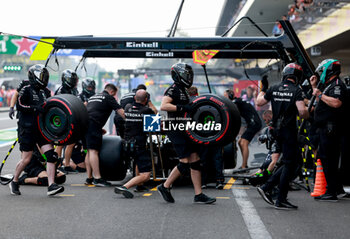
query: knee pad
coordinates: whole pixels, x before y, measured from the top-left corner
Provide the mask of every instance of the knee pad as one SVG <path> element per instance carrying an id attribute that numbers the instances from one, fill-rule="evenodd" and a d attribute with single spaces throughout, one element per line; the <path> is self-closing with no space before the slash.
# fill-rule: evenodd
<path id="1" fill-rule="evenodd" d="M 57 184 L 61 184 L 65 183 L 66 179 L 66 175 L 64 175 L 57 177 L 56 175 L 55 179 L 55 183 Z"/>
<path id="2" fill-rule="evenodd" d="M 52 149 L 47 151 L 43 154 L 44 159 L 48 162 L 51 163 L 56 163 L 58 160 L 58 154 Z"/>
<path id="3" fill-rule="evenodd" d="M 179 170 L 182 175 L 186 175 L 190 173 L 189 172 L 190 167 L 189 163 L 185 163 L 179 162 L 178 166 L 177 164 L 177 169 Z"/>
<path id="4" fill-rule="evenodd" d="M 193 171 L 194 170 L 200 171 L 201 169 L 201 164 L 199 159 L 198 161 L 191 163 L 190 162 L 190 167 Z"/>
<path id="5" fill-rule="evenodd" d="M 37 184 L 40 186 L 48 186 L 48 178 L 46 177 L 40 178 L 40 176 L 37 180 Z"/>

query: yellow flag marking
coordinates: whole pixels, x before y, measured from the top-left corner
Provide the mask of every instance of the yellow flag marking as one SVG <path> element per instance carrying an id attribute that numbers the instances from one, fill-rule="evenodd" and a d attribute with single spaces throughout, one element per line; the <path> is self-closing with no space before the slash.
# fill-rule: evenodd
<path id="1" fill-rule="evenodd" d="M 34 50 L 31 56 L 30 55 L 30 60 L 46 60 L 50 54 L 53 48 L 53 45 L 49 44 L 48 44 L 49 43 L 53 43 L 55 42 L 55 39 L 51 39 L 52 38 L 48 39 L 43 39 L 43 41 L 48 42 L 46 43 L 40 41 Z"/>

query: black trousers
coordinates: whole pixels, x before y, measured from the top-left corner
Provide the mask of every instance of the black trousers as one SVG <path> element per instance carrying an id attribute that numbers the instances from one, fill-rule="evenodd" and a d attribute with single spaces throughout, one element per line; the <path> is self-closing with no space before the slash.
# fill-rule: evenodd
<path id="1" fill-rule="evenodd" d="M 327 127 L 323 127 L 318 129 L 319 139 L 320 140 L 318 150 L 317 156 L 321 161 L 326 179 L 327 183 L 327 193 L 334 195 L 336 195 L 338 191 L 342 190 L 342 185 L 340 181 L 340 175 L 338 172 L 340 153 L 340 146 L 341 134 L 335 130 L 331 132 Z"/>
<path id="2" fill-rule="evenodd" d="M 278 185 L 279 191 L 277 200 L 282 201 L 286 200 L 288 193 L 289 183 L 292 178 L 295 174 L 298 159 L 297 155 L 298 151 L 297 135 L 297 131 L 293 129 L 285 128 L 280 129 L 276 136 L 277 143 L 278 143 L 283 154 L 282 162 L 283 164 L 269 179 L 262 187 L 263 191 L 268 191 L 272 190 L 274 186 Z"/>

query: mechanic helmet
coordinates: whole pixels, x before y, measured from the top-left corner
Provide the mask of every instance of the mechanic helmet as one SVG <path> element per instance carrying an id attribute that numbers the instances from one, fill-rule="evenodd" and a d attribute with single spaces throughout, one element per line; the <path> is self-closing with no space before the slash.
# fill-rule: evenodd
<path id="1" fill-rule="evenodd" d="M 82 86 L 83 92 L 89 96 L 91 96 L 95 94 L 96 85 L 95 81 L 91 78 L 84 78 L 82 82 Z"/>
<path id="2" fill-rule="evenodd" d="M 188 88 L 192 86 L 194 74 L 191 66 L 185 63 L 175 63 L 171 68 L 171 75 L 174 82 L 186 88 Z"/>
<path id="3" fill-rule="evenodd" d="M 36 86 L 40 88 L 44 88 L 47 87 L 49 79 L 49 73 L 47 69 L 44 65 L 40 64 L 36 64 L 36 65 L 31 66 L 28 71 L 28 78 L 31 85 Z"/>
<path id="4" fill-rule="evenodd" d="M 341 66 L 339 61 L 334 59 L 325 59 L 319 64 L 315 71 L 318 75 L 320 77 L 320 81 L 323 83 L 324 83 L 329 80 L 330 77 L 336 75 L 338 76 L 340 74 L 341 70 Z"/>
<path id="5" fill-rule="evenodd" d="M 70 89 L 72 89 L 76 87 L 79 79 L 77 75 L 74 70 L 67 69 L 62 72 L 61 81 L 62 79 L 62 84 L 66 87 Z"/>
<path id="6" fill-rule="evenodd" d="M 283 70 L 282 73 L 282 81 L 288 78 L 294 79 L 295 80 L 295 84 L 298 85 L 301 81 L 303 77 L 303 70 L 301 66 L 297 64 L 293 63 L 289 63 L 291 64 L 286 65 Z"/>

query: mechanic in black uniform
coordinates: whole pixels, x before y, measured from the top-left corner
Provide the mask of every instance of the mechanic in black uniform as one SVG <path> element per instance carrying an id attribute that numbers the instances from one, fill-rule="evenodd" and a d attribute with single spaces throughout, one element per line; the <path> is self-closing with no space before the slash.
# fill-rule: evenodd
<path id="1" fill-rule="evenodd" d="M 95 95 L 96 91 L 96 85 L 95 81 L 91 78 L 86 78 L 82 80 L 82 91 L 79 95 L 79 97 L 86 106 L 88 102 L 88 100 L 91 96 Z"/>
<path id="2" fill-rule="evenodd" d="M 268 81 L 266 80 L 262 81 L 262 89 L 257 98 L 257 105 L 262 106 L 271 101 L 273 116 L 272 123 L 273 131 L 273 135 L 283 154 L 283 165 L 274 173 L 272 175 L 265 184 L 257 188 L 259 193 L 268 204 L 275 205 L 275 209 L 297 209 L 297 206 L 294 205 L 287 201 L 287 197 L 290 179 L 294 174 L 296 169 L 297 163 L 298 144 L 297 139 L 297 117 L 298 113 L 301 118 L 308 118 L 308 111 L 305 105 L 303 93 L 299 85 L 299 84 L 303 78 L 303 71 L 300 65 L 291 63 L 286 65 L 282 73 L 282 82 L 268 89 Z M 270 192 L 277 183 L 279 186 L 279 190 L 276 202 L 274 203 L 271 197 Z M 273 155 L 279 152 L 274 152 Z"/>
<path id="3" fill-rule="evenodd" d="M 29 185 L 48 186 L 48 177 L 45 166 L 46 166 L 46 162 L 42 155 L 38 149 L 38 147 L 34 147 L 34 149 L 32 157 L 30 163 L 26 166 L 24 170 L 24 174 L 19 178 L 19 184 L 22 185 Z M 57 171 L 55 177 L 55 183 L 58 184 L 63 184 L 66 180 L 66 175 L 62 172 L 58 170 Z"/>
<path id="4" fill-rule="evenodd" d="M 258 136 L 258 141 L 262 144 L 266 143 L 265 144 L 268 151 L 268 153 L 265 159 L 265 160 L 260 167 L 260 168 L 249 180 L 249 181 L 251 185 L 256 186 L 264 184 L 271 175 L 273 171 L 278 160 L 280 150 L 277 143 L 273 137 L 272 134 L 272 130 L 271 126 L 272 122 L 272 111 L 270 110 L 266 110 L 262 115 L 263 120 L 264 120 L 267 127 L 263 128 L 262 130 L 262 134 Z M 277 156 L 273 158 L 272 158 L 271 155 Z"/>
<path id="5" fill-rule="evenodd" d="M 70 168 L 78 172 L 86 172 L 86 166 L 90 167 L 87 164 L 88 161 L 86 159 L 87 151 L 85 138 L 83 138 L 80 140 L 74 145 L 73 150 L 71 155 Z M 95 94 L 96 85 L 94 80 L 90 78 L 86 78 L 82 80 L 82 91 L 79 95 L 79 97 L 84 104 L 86 106 L 88 102 L 88 99 Z"/>
<path id="6" fill-rule="evenodd" d="M 11 98 L 9 114 L 10 119 L 13 119 L 14 115 L 14 107 L 16 104 L 18 97 L 19 93 L 23 87 L 30 84 L 28 79 L 23 79 L 25 80 L 22 80 L 14 93 Z"/>
<path id="7" fill-rule="evenodd" d="M 50 143 L 43 137 L 38 128 L 37 120 L 38 114 L 44 110 L 43 107 L 47 98 L 50 97 L 50 91 L 46 88 L 49 78 L 49 71 L 42 65 L 38 64 L 29 68 L 28 75 L 30 84 L 22 88 L 19 94 L 17 105 L 19 119 L 18 122 L 18 136 L 22 158 L 16 166 L 14 177 L 13 181 L 9 184 L 11 193 L 13 195 L 20 195 L 18 180 L 21 173 L 29 163 L 32 157 L 33 151 L 37 143 L 39 146 L 47 162 L 48 186 L 49 184 L 47 195 L 49 196 L 57 194 L 64 191 L 64 187 L 54 183 L 55 171 L 56 171 L 55 164 L 58 160 L 57 153 L 54 152 L 53 145 Z"/>
<path id="8" fill-rule="evenodd" d="M 135 101 L 135 97 L 136 91 L 141 90 L 139 89 L 147 90 L 146 86 L 143 84 L 139 84 L 136 89 L 134 89 L 129 93 L 125 94 L 122 98 L 121 97 L 120 104 L 124 110 L 128 104 L 133 104 Z M 117 135 L 118 135 L 122 138 L 124 138 L 125 125 L 125 121 L 123 119 L 120 115 L 116 114 L 114 118 L 114 122 L 116 129 Z M 150 95 L 147 91 L 147 95 L 148 101 L 146 105 L 146 106 L 150 108 L 154 111 L 155 115 L 158 111 L 154 105 L 153 104 L 150 98 Z"/>
<path id="9" fill-rule="evenodd" d="M 62 85 L 56 90 L 55 95 L 66 94 L 70 94 L 76 96 L 78 96 L 77 84 L 79 79 L 75 71 L 68 69 L 67 69 L 62 72 L 61 77 Z M 63 169 L 64 172 L 69 173 L 78 173 L 78 171 L 71 168 L 70 165 L 70 161 L 74 147 L 75 143 L 68 145 L 65 146 L 64 154 Z M 59 157 L 61 157 L 62 151 L 64 147 L 64 146 L 56 146 L 56 151 Z"/>
<path id="10" fill-rule="evenodd" d="M 135 102 L 126 106 L 125 111 L 125 140 L 128 142 L 135 142 L 127 145 L 133 145 L 129 150 L 129 152 L 135 160 L 136 168 L 136 176 L 122 186 L 115 188 L 115 193 L 123 194 L 127 198 L 133 198 L 133 195 L 128 189 L 134 186 L 140 185 L 148 181 L 149 181 L 151 172 L 152 164 L 150 156 L 146 149 L 147 134 L 143 130 L 143 118 L 145 114 L 154 114 L 153 110 L 146 106 L 148 99 L 148 95 L 146 91 L 141 89 L 136 92 L 135 97 Z"/>
<path id="11" fill-rule="evenodd" d="M 167 133 L 170 140 L 173 144 L 175 150 L 180 160 L 179 164 L 174 168 L 165 182 L 157 187 L 157 189 L 165 201 L 172 203 L 176 202 L 175 201 L 171 194 L 170 189 L 176 179 L 190 170 L 195 193 L 194 202 L 197 203 L 204 203 L 209 204 L 214 203 L 217 199 L 209 197 L 202 193 L 201 182 L 201 168 L 200 159 L 198 155 L 198 149 L 200 148 L 189 140 L 184 131 L 168 131 Z M 184 112 L 189 112 L 191 109 L 189 96 L 186 90 L 188 88 L 193 84 L 193 71 L 190 65 L 183 63 L 175 63 L 171 69 L 171 73 L 174 83 L 165 92 L 161 105 L 161 110 L 167 111 L 170 118 L 183 117 Z"/>
<path id="12" fill-rule="evenodd" d="M 313 88 L 313 94 L 316 98 L 317 103 L 314 111 L 314 121 L 319 137 L 319 144 L 317 152 L 317 156 L 321 161 L 326 179 L 327 183 L 327 190 L 325 194 L 315 198 L 315 200 L 326 201 L 337 201 L 338 199 L 337 194 L 343 194 L 344 190 L 340 181 L 338 168 L 340 153 L 340 142 L 343 129 L 343 114 L 346 114 L 343 104 L 346 96 L 346 86 L 339 77 L 341 70 L 341 66 L 339 60 L 330 59 L 326 59 L 319 64 L 316 70 L 318 77 L 314 75 L 309 79 Z M 322 91 L 316 87 L 318 78 L 323 84 Z"/>
<path id="13" fill-rule="evenodd" d="M 229 99 L 235 103 L 240 113 L 241 117 L 243 117 L 247 125 L 246 129 L 238 141 L 238 144 L 240 148 L 242 156 L 242 164 L 240 168 L 248 168 L 249 148 L 249 144 L 256 134 L 261 130 L 262 126 L 261 120 L 257 112 L 253 106 L 249 102 L 245 101 L 240 98 L 237 98 L 232 90 L 227 90 L 224 92 L 224 96 Z"/>
<path id="14" fill-rule="evenodd" d="M 88 177 L 85 183 L 88 184 L 93 184 L 97 186 L 110 186 L 111 184 L 101 177 L 99 165 L 99 152 L 102 146 L 102 142 L 103 128 L 107 121 L 113 109 L 124 118 L 124 111 L 114 98 L 117 92 L 117 88 L 112 84 L 108 84 L 104 87 L 104 91 L 93 96 L 88 100 L 87 109 L 89 117 L 89 123 L 88 130 L 85 137 L 88 151 L 87 156 L 88 162 L 91 167 L 87 167 L 87 171 Z"/>

